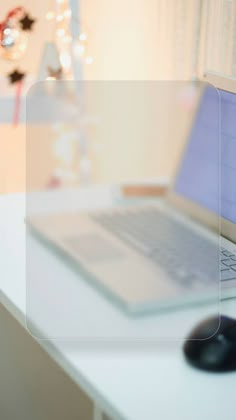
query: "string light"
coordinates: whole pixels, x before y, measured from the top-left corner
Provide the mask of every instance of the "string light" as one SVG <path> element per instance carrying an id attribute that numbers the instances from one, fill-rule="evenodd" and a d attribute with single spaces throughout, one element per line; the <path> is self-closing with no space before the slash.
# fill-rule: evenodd
<path id="1" fill-rule="evenodd" d="M 70 18 L 71 16 L 71 10 L 70 9 L 66 9 L 64 12 L 64 17 L 66 18 Z"/>
<path id="2" fill-rule="evenodd" d="M 60 58 L 61 64 L 64 70 L 66 70 L 66 71 L 70 69 L 71 65 L 71 55 L 67 52 L 63 52 L 60 54 Z"/>
<path id="3" fill-rule="evenodd" d="M 82 57 L 85 51 L 85 46 L 79 43 L 75 44 L 73 47 L 73 51 L 74 57 L 78 59 L 78 58 Z"/>
<path id="4" fill-rule="evenodd" d="M 52 11 L 48 11 L 46 14 L 46 19 L 49 20 L 49 21 L 54 19 L 55 15 L 56 14 Z"/>
<path id="5" fill-rule="evenodd" d="M 20 51 L 24 52 L 26 50 L 26 46 L 28 45 L 21 43 L 23 44 L 20 44 L 18 48 L 19 48 Z"/>
<path id="6" fill-rule="evenodd" d="M 5 35 L 10 35 L 11 33 L 11 29 L 9 28 L 5 28 L 7 29 L 3 29 L 5 30 L 3 31 Z"/>
<path id="7" fill-rule="evenodd" d="M 54 80 L 59 80 L 63 79 L 68 80 L 73 80 L 75 75 L 73 74 L 72 60 L 80 62 L 90 65 L 94 62 L 93 57 L 88 52 L 88 36 L 83 30 L 74 36 L 74 25 L 71 24 L 72 15 L 70 5 L 70 0 L 56 0 L 57 4 L 56 5 L 55 11 L 49 10 L 46 15 L 46 19 L 53 22 L 53 29 L 55 32 L 55 42 L 59 53 L 60 67 L 53 72 L 48 72 L 47 80 L 53 81 L 48 83 L 50 92 L 52 91 L 55 85 Z M 80 171 L 81 182 L 87 182 L 90 180 L 91 170 L 91 163 L 87 153 L 86 145 L 87 139 L 78 139 L 77 126 L 76 122 L 76 128 L 72 129 L 75 132 L 76 144 L 77 149 L 78 140 L 81 148 Z M 68 161 L 68 170 L 64 171 L 61 175 L 57 174 L 60 182 L 66 181 L 67 182 L 78 178 L 77 174 L 69 170 L 69 166 L 72 163 Z M 56 153 L 58 158 L 58 149 L 64 148 L 62 155 L 64 160 L 67 153 L 65 147 L 70 146 L 71 142 L 69 138 L 65 141 L 60 139 L 60 133 L 58 133 L 58 147 Z M 68 93 L 70 96 L 70 92 L 74 96 L 74 84 L 68 83 Z M 61 77 L 56 77 L 58 73 Z M 53 183 L 53 178 L 54 174 L 52 177 L 52 185 Z"/>
<path id="8" fill-rule="evenodd" d="M 62 42 L 65 44 L 70 44 L 72 41 L 72 37 L 69 35 L 67 35 L 63 37 Z"/>
<path id="9" fill-rule="evenodd" d="M 79 40 L 82 41 L 86 41 L 87 39 L 87 35 L 85 33 L 81 33 L 79 36 Z"/>
<path id="10" fill-rule="evenodd" d="M 85 63 L 89 65 L 91 65 L 93 62 L 94 61 L 92 56 L 87 56 L 85 59 Z"/>
<path id="11" fill-rule="evenodd" d="M 63 37 L 65 34 L 65 29 L 61 28 L 56 31 L 56 32 L 58 36 L 59 37 Z"/>
<path id="12" fill-rule="evenodd" d="M 64 17 L 63 15 L 57 15 L 56 20 L 59 22 L 63 21 Z"/>
<path id="13" fill-rule="evenodd" d="M 61 65 L 63 72 L 63 77 L 67 79 L 72 79 L 73 75 L 72 64 L 72 53 L 75 60 L 83 60 L 86 64 L 91 65 L 94 60 L 92 56 L 88 54 L 87 47 L 87 42 L 88 38 L 87 34 L 83 31 L 79 34 L 77 39 L 72 39 L 70 21 L 72 14 L 70 6 L 69 0 L 56 0 L 56 10 L 49 10 L 46 14 L 46 18 L 49 22 L 54 20 L 55 24 L 56 42 L 59 53 Z"/>

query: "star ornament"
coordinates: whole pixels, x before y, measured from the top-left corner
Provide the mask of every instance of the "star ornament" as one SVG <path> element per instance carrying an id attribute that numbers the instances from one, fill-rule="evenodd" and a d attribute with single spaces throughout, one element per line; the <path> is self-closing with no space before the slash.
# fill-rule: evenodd
<path id="1" fill-rule="evenodd" d="M 54 69 L 49 66 L 47 70 L 48 70 L 48 74 L 49 78 L 56 80 L 61 80 L 63 75 L 63 71 L 61 67 L 57 68 L 59 69 Z"/>
<path id="2" fill-rule="evenodd" d="M 22 30 L 27 31 L 31 31 L 32 29 L 33 24 L 34 26 L 35 20 L 35 19 L 30 18 L 30 16 L 26 13 L 20 21 L 19 20 Z"/>
<path id="3" fill-rule="evenodd" d="M 23 80 L 25 76 L 25 75 L 26 74 L 22 73 L 16 69 L 12 72 L 13 73 L 8 74 L 8 77 L 11 84 L 14 84 Z"/>

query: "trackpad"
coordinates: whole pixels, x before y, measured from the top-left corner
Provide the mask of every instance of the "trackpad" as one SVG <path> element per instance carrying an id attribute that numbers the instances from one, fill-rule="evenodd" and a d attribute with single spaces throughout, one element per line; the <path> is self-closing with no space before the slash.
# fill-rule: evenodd
<path id="1" fill-rule="evenodd" d="M 75 253 L 82 258 L 87 260 L 91 262 L 103 262 L 107 260 L 112 261 L 110 260 L 119 259 L 124 257 L 120 249 L 109 240 L 97 234 L 86 234 L 82 235 L 71 236 L 64 239 L 63 242 Z"/>

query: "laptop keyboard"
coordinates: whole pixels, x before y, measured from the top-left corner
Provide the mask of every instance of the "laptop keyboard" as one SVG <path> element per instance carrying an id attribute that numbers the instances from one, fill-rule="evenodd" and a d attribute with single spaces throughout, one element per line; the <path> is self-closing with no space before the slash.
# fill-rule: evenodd
<path id="1" fill-rule="evenodd" d="M 189 286 L 195 284 L 209 283 L 216 282 L 220 279 L 224 281 L 236 279 L 236 255 L 229 251 L 223 248 L 220 249 L 209 240 L 193 231 L 157 209 L 148 207 L 144 209 L 113 211 L 109 213 L 102 213 L 90 214 L 91 219 L 126 243 L 135 248 L 138 252 L 147 257 L 155 264 L 161 267 L 174 278 L 183 284 Z"/>

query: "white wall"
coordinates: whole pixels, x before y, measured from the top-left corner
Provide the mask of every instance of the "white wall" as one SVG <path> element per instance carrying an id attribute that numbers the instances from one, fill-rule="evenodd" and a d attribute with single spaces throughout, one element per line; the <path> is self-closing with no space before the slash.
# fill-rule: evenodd
<path id="1" fill-rule="evenodd" d="M 81 5 L 82 15 L 87 29 L 90 36 L 90 44 L 91 52 L 95 59 L 94 65 L 86 67 L 85 71 L 86 77 L 90 79 L 109 80 L 156 80 L 158 72 L 157 63 L 157 39 L 158 30 L 157 26 L 158 12 L 158 0 L 82 0 Z"/>

